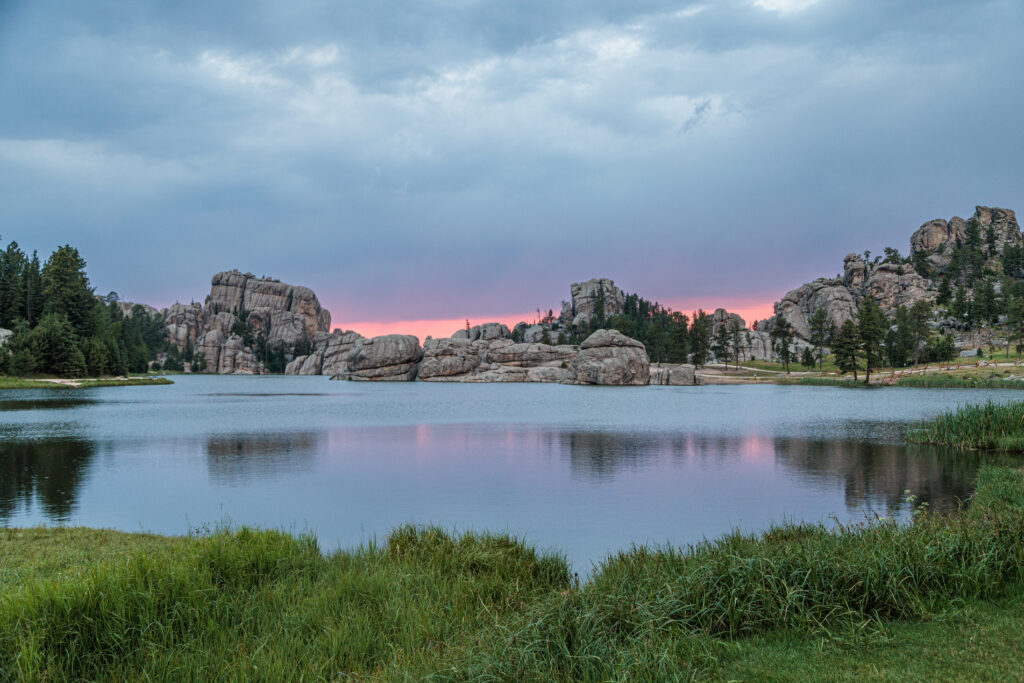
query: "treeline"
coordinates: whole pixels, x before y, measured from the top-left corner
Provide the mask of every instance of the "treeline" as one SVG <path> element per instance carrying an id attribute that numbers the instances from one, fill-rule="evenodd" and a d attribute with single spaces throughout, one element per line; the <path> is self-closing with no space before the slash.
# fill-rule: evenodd
<path id="1" fill-rule="evenodd" d="M 0 374 L 17 376 L 48 375 L 67 377 L 118 375 L 147 371 L 150 361 L 166 348 L 163 320 L 137 304 L 128 316 L 124 316 L 113 292 L 104 299 L 96 297 L 86 274 L 86 263 L 75 248 L 68 245 L 57 248 L 42 265 L 35 251 L 30 258 L 13 240 L 0 255 L 0 326 L 14 332 L 0 352 Z"/>

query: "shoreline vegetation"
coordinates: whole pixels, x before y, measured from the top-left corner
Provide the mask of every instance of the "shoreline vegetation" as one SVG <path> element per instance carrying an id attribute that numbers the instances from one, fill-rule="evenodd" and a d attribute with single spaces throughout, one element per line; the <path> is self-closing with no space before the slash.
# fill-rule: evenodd
<path id="1" fill-rule="evenodd" d="M 984 404 L 964 406 L 954 411 L 947 411 L 919 427 L 908 431 L 907 438 L 911 442 L 946 446 L 963 450 L 990 450 L 1017 453 L 1024 452 L 1024 402 L 1000 404 L 990 402 Z"/>
<path id="2" fill-rule="evenodd" d="M 735 533 L 686 549 L 636 547 L 610 556 L 582 581 L 559 555 L 539 552 L 514 537 L 481 533 L 453 535 L 436 528 L 401 527 L 385 540 L 324 555 L 311 535 L 227 528 L 176 538 L 76 528 L 2 529 L 0 537 L 0 678 L 43 679 L 231 678 L 365 680 L 403 679 L 464 680 L 755 679 L 770 673 L 794 679 L 889 676 L 1007 679 L 1024 676 L 1024 653 L 1019 638 L 1024 615 L 1024 469 L 987 466 L 980 471 L 975 495 L 961 512 L 944 516 L 919 505 L 909 525 L 886 519 L 833 528 L 811 524 L 785 524 L 758 535 Z"/>
<path id="3" fill-rule="evenodd" d="M 175 383 L 168 378 L 161 376 L 104 377 L 96 378 L 78 378 L 74 379 L 62 378 L 24 378 L 0 376 L 0 390 L 57 389 L 97 388 L 106 387 L 137 386 L 148 386 L 169 385 Z"/>

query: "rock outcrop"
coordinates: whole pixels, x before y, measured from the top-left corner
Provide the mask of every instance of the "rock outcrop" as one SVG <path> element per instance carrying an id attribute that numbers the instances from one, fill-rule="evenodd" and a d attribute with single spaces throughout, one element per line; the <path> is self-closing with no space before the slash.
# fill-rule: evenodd
<path id="1" fill-rule="evenodd" d="M 643 344 L 614 330 L 597 330 L 581 344 L 580 351 L 570 363 L 567 383 L 601 385 L 645 385 L 649 383 L 650 375 L 650 361 Z"/>
<path id="2" fill-rule="evenodd" d="M 974 220 L 983 239 L 991 226 L 994 234 L 996 251 L 1000 253 L 1007 244 L 1019 245 L 1023 240 L 1014 211 L 1007 209 L 977 206 L 974 215 L 968 220 L 958 217 L 954 217 L 948 221 L 941 219 L 933 219 L 923 224 L 911 237 L 911 250 L 925 256 L 933 266 L 941 270 L 949 265 L 951 253 L 956 246 L 966 243 L 969 221 Z"/>
<path id="3" fill-rule="evenodd" d="M 232 339 L 237 323 L 243 321 L 247 337 L 254 340 L 261 337 L 269 347 L 283 345 L 289 356 L 298 348 L 309 348 L 319 336 L 326 335 L 330 326 L 330 313 L 322 307 L 312 290 L 234 270 L 218 273 L 211 279 L 211 291 L 204 303 L 176 304 L 159 312 L 164 321 L 167 339 L 182 350 L 190 343 L 196 352 L 204 353 L 207 373 L 263 372 L 263 367 L 256 359 L 254 347 L 246 345 L 246 340 L 237 335 Z M 293 360 L 288 365 L 294 372 L 301 372 L 304 367 Z M 306 372 L 311 372 L 318 362 L 312 361 Z"/>
<path id="4" fill-rule="evenodd" d="M 331 378 L 338 379 L 346 379 L 356 381 L 411 381 L 416 379 L 423 352 L 416 337 L 411 335 L 390 334 L 356 341 L 347 362 L 347 369 Z"/>
<path id="5" fill-rule="evenodd" d="M 475 341 L 479 340 L 488 341 L 499 339 L 507 339 L 511 338 L 511 333 L 507 326 L 503 324 L 495 322 L 489 322 L 466 329 L 459 330 L 454 333 L 451 338 L 456 339 L 462 339 L 470 341 Z"/>
<path id="6" fill-rule="evenodd" d="M 695 366 L 688 364 L 681 364 L 679 365 L 667 365 L 651 366 L 649 384 L 654 385 L 677 386 L 683 386 L 694 385 L 698 383 Z"/>
<path id="7" fill-rule="evenodd" d="M 625 294 L 609 279 L 601 278 L 579 283 L 572 283 L 570 287 L 571 295 L 571 301 L 572 325 L 576 327 L 589 323 L 598 310 L 602 310 L 605 317 L 622 313 L 625 305 Z"/>
<path id="8" fill-rule="evenodd" d="M 471 341 L 463 337 L 428 339 L 424 344 L 422 362 L 419 369 L 418 378 L 425 381 L 449 381 L 453 378 L 469 375 L 479 367 L 490 343 L 482 340 Z"/>

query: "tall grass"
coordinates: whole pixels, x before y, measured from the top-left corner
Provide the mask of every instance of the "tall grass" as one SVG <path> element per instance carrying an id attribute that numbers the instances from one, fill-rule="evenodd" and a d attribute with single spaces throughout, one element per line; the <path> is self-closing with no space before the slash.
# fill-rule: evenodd
<path id="1" fill-rule="evenodd" d="M 802 377 L 795 382 L 786 382 L 806 386 L 833 386 L 853 388 L 863 388 L 866 386 L 863 381 L 857 381 L 836 377 Z"/>
<path id="2" fill-rule="evenodd" d="M 546 671 L 560 680 L 605 680 L 613 678 L 673 678 L 703 675 L 714 668 L 716 642 L 722 637 L 733 638 L 782 629 L 821 634 L 877 621 L 920 617 L 951 599 L 989 597 L 1024 577 L 1024 515 L 1010 514 L 944 517 L 923 513 L 909 526 L 886 522 L 849 527 L 833 532 L 819 526 L 798 525 L 777 528 L 760 537 L 735 534 L 684 552 L 637 548 L 607 560 L 583 590 L 552 597 L 497 628 L 493 636 L 483 639 L 484 647 L 463 653 L 460 678 L 495 680 L 543 680 Z"/>
<path id="3" fill-rule="evenodd" d="M 1018 380 L 994 377 L 983 377 L 975 375 L 956 375 L 944 373 L 935 373 L 897 378 L 896 386 L 918 388 L 977 388 L 1000 389 L 1024 389 L 1024 381 Z"/>
<path id="4" fill-rule="evenodd" d="M 148 537 L 146 553 L 123 554 L 78 573 L 22 573 L 16 588 L 0 593 L 0 680 L 226 680 L 681 680 L 715 675 L 726 640 L 779 631 L 821 635 L 926 615 L 953 600 L 988 598 L 1024 580 L 1024 477 L 1020 470 L 983 468 L 970 512 L 944 516 L 920 510 L 910 525 L 884 520 L 830 530 L 820 525 L 785 525 L 758 536 L 735 533 L 685 550 L 637 547 L 606 559 L 584 585 L 576 581 L 562 557 L 539 554 L 513 537 L 480 534 L 452 535 L 435 528 L 400 527 L 385 542 L 323 556 L 312 537 L 243 529 L 192 539 L 174 539 L 162 550 Z M 9 533 L 0 535 L 0 561 L 8 564 L 21 548 Z"/>
<path id="5" fill-rule="evenodd" d="M 1024 402 L 1001 404 L 989 402 L 983 405 L 971 405 L 943 413 L 931 421 L 908 431 L 907 439 L 914 442 L 943 445 L 961 449 L 987 449 L 1009 451 L 1024 451 Z"/>
<path id="6" fill-rule="evenodd" d="M 544 594 L 570 587 L 570 571 L 561 557 L 542 555 L 506 536 L 468 535 L 456 539 L 436 529 L 397 529 L 384 547 L 373 545 L 324 558 L 312 537 L 253 530 L 223 531 L 168 553 L 139 554 L 117 564 L 105 564 L 72 582 L 55 579 L 33 582 L 0 598 L 0 680 L 133 680 L 142 678 L 181 680 L 256 679 L 355 679 L 381 671 L 400 671 L 414 680 L 439 669 L 441 657 L 457 642 Z"/>

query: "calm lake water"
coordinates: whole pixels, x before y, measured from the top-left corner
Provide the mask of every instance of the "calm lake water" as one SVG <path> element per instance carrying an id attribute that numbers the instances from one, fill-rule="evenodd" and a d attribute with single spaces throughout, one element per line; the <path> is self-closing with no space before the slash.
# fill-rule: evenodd
<path id="1" fill-rule="evenodd" d="M 782 521 L 858 521 L 874 515 L 908 517 L 907 489 L 934 509 L 949 509 L 970 495 L 980 457 L 901 444 L 906 425 L 962 403 L 1021 398 L 1016 392 L 895 389 L 861 390 L 809 387 L 659 387 L 613 388 L 523 384 L 347 383 L 320 377 L 183 376 L 172 386 L 82 390 L 11 391 L 0 393 L 0 525 L 69 524 L 179 534 L 225 522 L 315 532 L 325 549 L 355 546 L 406 522 L 438 524 L 450 529 L 509 531 L 539 546 L 564 552 L 579 571 L 632 543 L 686 545 L 736 528 L 755 532 Z"/>

